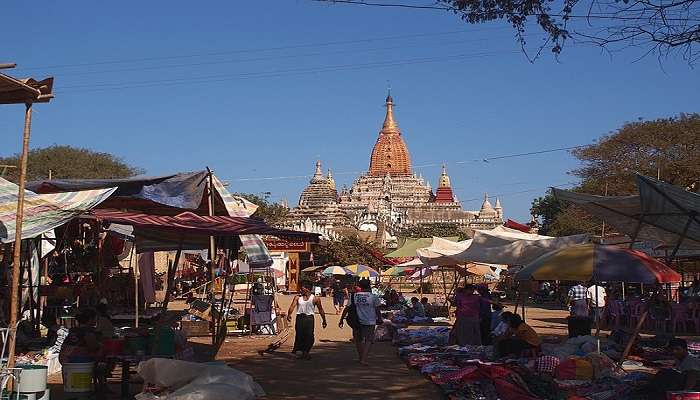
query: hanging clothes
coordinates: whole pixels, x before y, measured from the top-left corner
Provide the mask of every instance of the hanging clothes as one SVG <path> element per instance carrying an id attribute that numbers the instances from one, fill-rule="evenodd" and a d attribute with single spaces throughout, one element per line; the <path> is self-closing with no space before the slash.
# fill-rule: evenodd
<path id="1" fill-rule="evenodd" d="M 155 288 L 154 284 L 155 264 L 154 252 L 145 252 L 140 255 L 138 261 L 139 274 L 140 274 L 139 278 L 143 294 L 143 298 L 146 303 L 151 303 L 155 302 Z"/>

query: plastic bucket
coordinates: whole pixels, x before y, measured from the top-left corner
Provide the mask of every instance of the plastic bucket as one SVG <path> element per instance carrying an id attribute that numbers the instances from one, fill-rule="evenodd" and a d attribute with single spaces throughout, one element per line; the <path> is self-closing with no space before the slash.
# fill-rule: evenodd
<path id="1" fill-rule="evenodd" d="M 92 391 L 92 383 L 93 379 L 94 363 L 67 363 L 62 365 L 64 388 L 64 392 L 77 393 L 84 393 Z"/>
<path id="2" fill-rule="evenodd" d="M 666 400 L 700 400 L 700 392 L 694 391 L 670 391 L 666 393 Z"/>
<path id="3" fill-rule="evenodd" d="M 15 366 L 21 369 L 20 376 L 20 380 L 19 393 L 33 393 L 46 391 L 47 386 L 47 376 L 48 370 L 47 366 L 27 364 L 23 364 Z"/>

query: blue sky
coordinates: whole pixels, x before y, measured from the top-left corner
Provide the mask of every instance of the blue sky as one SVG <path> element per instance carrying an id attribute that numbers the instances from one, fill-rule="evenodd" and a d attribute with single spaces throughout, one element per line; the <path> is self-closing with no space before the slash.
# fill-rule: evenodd
<path id="1" fill-rule="evenodd" d="M 338 185 L 348 184 L 369 165 L 369 156 L 384 116 L 383 101 L 390 81 L 398 120 L 415 165 L 430 165 L 415 169 L 436 184 L 441 161 L 446 163 L 456 192 L 466 209 L 478 209 L 484 192 L 500 195 L 507 217 L 527 222 L 531 200 L 551 185 L 568 185 L 576 179 L 566 173 L 578 164 L 567 152 L 483 162 L 482 158 L 586 144 L 627 122 L 698 111 L 700 75 L 681 60 L 670 58 L 661 66 L 654 56 L 634 62 L 641 53 L 631 50 L 610 56 L 593 47 L 569 44 L 558 61 L 546 54 L 533 65 L 522 55 L 509 27 L 504 22 L 467 26 L 450 13 L 323 4 L 305 0 L 265 2 L 206 2 L 207 6 L 181 1 L 124 2 L 54 1 L 41 4 L 16 1 L 3 5 L 1 62 L 18 62 L 17 76 L 56 76 L 56 97 L 52 103 L 35 107 L 31 146 L 67 144 L 113 153 L 154 175 L 210 167 L 236 191 L 271 194 L 271 200 L 287 199 L 293 205 L 308 180 L 317 157 L 334 170 Z M 22 107 L 0 107 L 1 155 L 16 153 L 20 148 Z M 535 44 L 540 35 L 534 30 L 529 37 Z"/>

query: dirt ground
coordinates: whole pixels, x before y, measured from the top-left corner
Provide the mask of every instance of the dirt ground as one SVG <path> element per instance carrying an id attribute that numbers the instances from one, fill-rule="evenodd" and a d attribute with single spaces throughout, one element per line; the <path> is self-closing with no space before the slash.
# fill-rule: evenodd
<path id="1" fill-rule="evenodd" d="M 259 336 L 229 337 L 215 356 L 206 353 L 211 352 L 208 338 L 193 339 L 200 358 L 213 357 L 249 374 L 263 387 L 267 394 L 266 399 L 274 400 L 283 399 L 442 399 L 441 391 L 417 371 L 407 368 L 398 356 L 396 347 L 387 342 L 375 343 L 369 359 L 370 366 L 362 366 L 358 363 L 354 345 L 350 342 L 351 332 L 348 326 L 341 330 L 338 326 L 339 316 L 335 315 L 330 298 L 322 298 L 322 303 L 328 314 L 328 327 L 322 330 L 320 316 L 316 320 L 316 342 L 312 351 L 312 360 L 298 360 L 290 353 L 294 338 L 293 326 L 289 331 L 289 339 L 273 354 L 258 355 L 258 350 L 263 350 L 273 341 L 279 340 L 280 336 Z M 541 335 L 565 337 L 567 330 L 565 317 L 568 313 L 563 309 L 527 308 L 527 320 Z M 52 399 L 69 399 L 62 392 L 60 375 L 51 377 Z M 99 398 L 110 399 L 119 399 L 118 370 L 115 370 L 110 386 L 111 394 Z M 136 376 L 132 375 L 131 395 L 138 393 L 141 387 Z M 286 311 L 292 296 L 279 296 L 280 306 Z M 513 306 L 506 307 L 512 311 Z"/>

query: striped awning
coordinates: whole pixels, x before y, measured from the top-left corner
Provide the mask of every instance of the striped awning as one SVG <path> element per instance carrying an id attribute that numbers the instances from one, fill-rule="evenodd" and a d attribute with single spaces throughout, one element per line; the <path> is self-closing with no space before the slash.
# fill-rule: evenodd
<path id="1" fill-rule="evenodd" d="M 65 223 L 71 219 L 92 209 L 106 199 L 114 192 L 115 188 L 103 189 L 40 195 L 30 191 L 25 191 L 24 216 L 22 227 L 22 239 L 32 238 L 51 230 Z M 0 177 L 0 242 L 5 243 L 15 242 L 15 237 L 18 193 L 18 186 Z"/>

